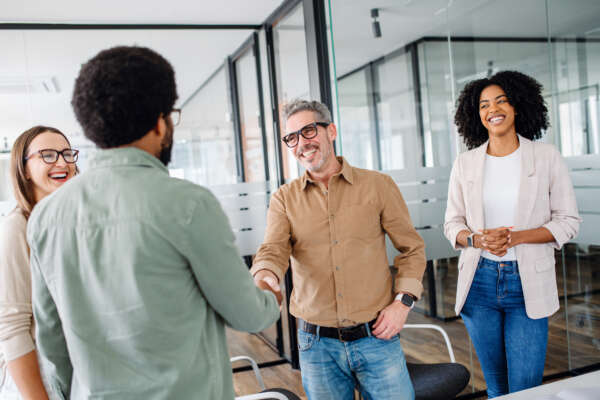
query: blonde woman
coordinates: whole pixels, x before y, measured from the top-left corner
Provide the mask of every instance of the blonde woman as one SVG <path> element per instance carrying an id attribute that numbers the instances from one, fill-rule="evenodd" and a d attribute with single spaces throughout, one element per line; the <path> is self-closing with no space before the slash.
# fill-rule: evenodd
<path id="1" fill-rule="evenodd" d="M 36 126 L 21 134 L 14 143 L 11 154 L 11 177 L 17 206 L 2 222 L 0 233 L 0 400 L 25 399 L 52 399 L 51 390 L 45 388 L 39 366 L 34 343 L 35 329 L 32 311 L 31 277 L 29 261 L 29 250 L 26 240 L 26 230 L 27 220 L 34 206 L 45 197 L 57 189 L 76 174 L 77 150 L 72 149 L 65 135 L 55 128 L 40 126 Z"/>

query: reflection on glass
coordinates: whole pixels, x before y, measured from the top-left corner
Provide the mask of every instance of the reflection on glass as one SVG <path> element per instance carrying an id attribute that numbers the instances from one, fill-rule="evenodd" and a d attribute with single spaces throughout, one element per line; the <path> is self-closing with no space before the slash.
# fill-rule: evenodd
<path id="1" fill-rule="evenodd" d="M 309 99 L 309 92 L 310 86 L 307 60 L 306 37 L 304 26 L 304 16 L 301 2 L 296 8 L 273 27 L 273 34 L 277 81 L 277 90 L 279 105 L 279 114 L 282 115 L 282 106 L 291 100 L 298 98 Z M 284 179 L 289 180 L 299 176 L 298 164 L 291 154 L 286 149 L 282 149 L 284 168 Z M 281 136 L 285 136 L 285 121 L 281 121 Z"/>
<path id="2" fill-rule="evenodd" d="M 441 38 L 436 40 L 424 40 L 417 46 L 419 69 L 419 84 L 421 96 L 423 134 L 424 165 L 428 167 L 439 166 L 451 166 L 461 142 L 455 132 L 453 121 L 456 88 L 454 86 L 450 56 L 448 45 L 445 39 Z"/>
<path id="3" fill-rule="evenodd" d="M 373 153 L 373 140 L 376 136 L 373 130 L 375 125 L 372 121 L 371 115 L 370 94 L 368 91 L 367 74 L 365 70 L 360 70 L 338 81 L 340 123 L 338 128 L 339 132 L 338 137 L 342 147 L 344 156 L 351 164 L 357 167 L 372 169 L 375 167 L 375 160 L 376 154 Z"/>
<path id="4" fill-rule="evenodd" d="M 233 183 L 237 182 L 237 174 L 235 156 L 234 133 L 227 90 L 226 77 L 225 71 L 222 67 L 212 78 L 182 109 L 182 119 L 180 125 L 175 128 L 172 162 L 169 166 L 171 175 L 209 186 Z"/>
<path id="5" fill-rule="evenodd" d="M 245 178 L 245 182 L 258 182 L 266 180 L 265 173 L 262 133 L 260 122 L 261 111 L 259 107 L 259 101 L 256 66 L 253 52 L 250 48 L 246 53 L 241 56 L 235 63 L 239 108 L 241 131 L 241 139 L 244 164 Z"/>
<path id="6" fill-rule="evenodd" d="M 415 95 L 413 87 L 412 70 L 410 53 L 403 52 L 389 57 L 376 64 L 375 71 L 377 92 L 376 97 L 380 131 L 381 165 L 382 170 L 391 170 L 416 167 L 421 165 L 422 161 L 420 143 L 420 133 L 417 127 L 417 119 L 414 101 Z"/>

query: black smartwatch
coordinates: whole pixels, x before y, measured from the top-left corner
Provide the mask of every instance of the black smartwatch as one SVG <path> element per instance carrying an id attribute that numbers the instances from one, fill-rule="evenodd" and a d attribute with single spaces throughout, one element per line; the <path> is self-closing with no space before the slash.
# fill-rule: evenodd
<path id="1" fill-rule="evenodd" d="M 396 296 L 395 300 L 399 300 L 402 303 L 408 307 L 412 309 L 414 307 L 415 303 L 415 299 L 411 295 L 404 293 L 403 293 Z"/>

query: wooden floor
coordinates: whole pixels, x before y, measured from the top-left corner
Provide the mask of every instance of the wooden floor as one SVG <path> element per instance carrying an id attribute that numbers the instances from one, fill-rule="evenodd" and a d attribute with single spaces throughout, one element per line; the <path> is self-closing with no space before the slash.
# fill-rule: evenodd
<path id="1" fill-rule="evenodd" d="M 549 319 L 549 339 L 545 370 L 545 376 L 577 368 L 600 363 L 600 249 L 593 248 L 585 253 L 576 253 L 572 248 L 565 258 L 565 268 L 562 267 L 562 254 L 557 252 L 557 278 L 560 296 L 567 292 L 567 298 L 561 301 L 561 309 Z M 463 394 L 484 390 L 485 384 L 477 357 L 472 347 L 464 325 L 460 319 L 448 322 L 430 318 L 422 313 L 414 311 L 410 313 L 408 322 L 413 324 L 424 323 L 437 324 L 446 330 L 450 338 L 457 361 L 467 367 L 471 373 L 471 381 Z M 424 330 L 406 329 L 400 334 L 407 361 L 417 363 L 436 363 L 449 361 L 448 353 L 441 335 L 434 330 Z M 258 336 L 228 330 L 228 339 L 231 356 L 240 355 L 249 355 L 259 362 L 278 360 L 278 354 Z M 454 316 L 453 311 L 456 280 L 456 260 L 449 260 L 436 264 L 436 278 L 438 309 L 441 314 L 449 317 Z M 274 367 L 262 368 L 262 374 L 267 387 L 282 387 L 297 393 L 302 399 L 306 398 L 302 388 L 300 372 L 291 368 L 288 363 Z M 234 383 L 237 395 L 256 393 L 259 389 L 253 373 L 249 371 L 234 374 Z M 426 305 L 426 297 L 421 303 Z"/>

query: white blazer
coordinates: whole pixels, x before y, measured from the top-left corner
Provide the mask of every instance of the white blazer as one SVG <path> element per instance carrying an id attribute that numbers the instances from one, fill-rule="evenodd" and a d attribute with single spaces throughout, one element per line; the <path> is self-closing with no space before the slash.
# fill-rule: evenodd
<path id="1" fill-rule="evenodd" d="M 521 172 L 519 194 L 515 219 L 514 231 L 546 227 L 555 238 L 555 242 L 540 244 L 522 244 L 515 247 L 523 291 L 527 315 L 534 320 L 552 315 L 559 309 L 559 303 L 555 271 L 554 249 L 560 250 L 564 244 L 576 236 L 581 220 L 578 212 L 575 195 L 567 167 L 561 155 L 553 145 L 531 141 L 519 135 L 521 151 Z M 481 254 L 481 249 L 462 247 L 455 241 L 459 232 L 466 229 L 476 233 L 484 227 L 483 188 L 483 174 L 488 141 L 477 148 L 459 155 L 453 166 L 450 179 L 444 229 L 445 235 L 455 249 L 461 249 L 458 267 L 459 271 L 456 297 L 455 312 L 459 314 L 466 300 Z"/>

